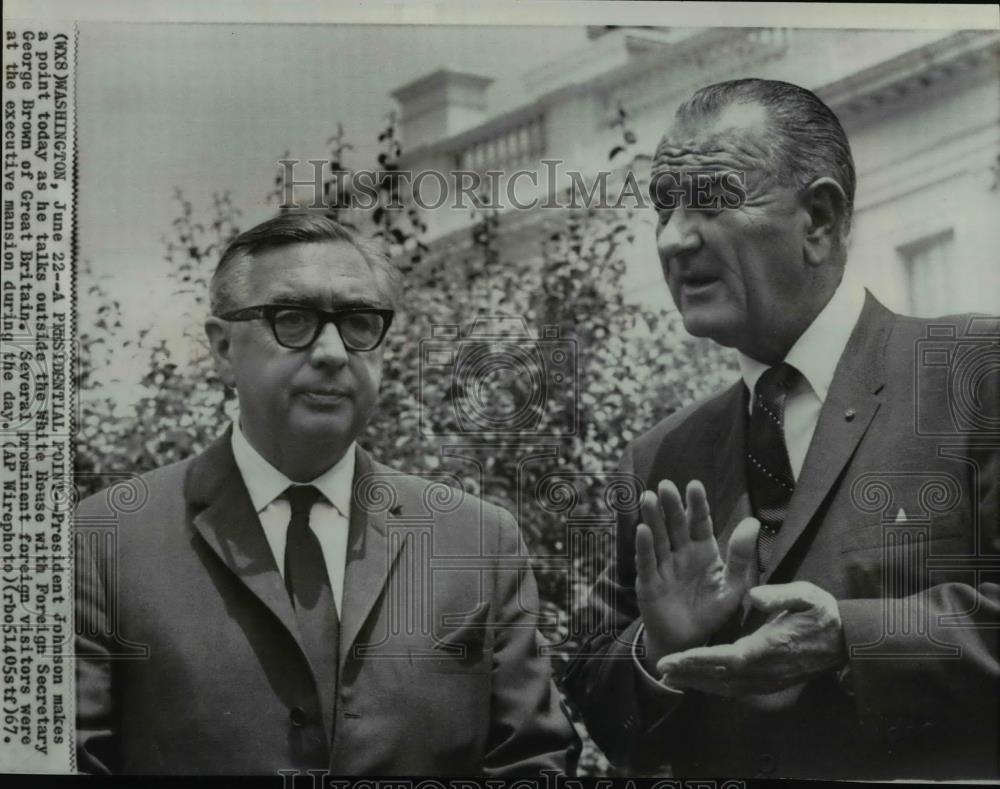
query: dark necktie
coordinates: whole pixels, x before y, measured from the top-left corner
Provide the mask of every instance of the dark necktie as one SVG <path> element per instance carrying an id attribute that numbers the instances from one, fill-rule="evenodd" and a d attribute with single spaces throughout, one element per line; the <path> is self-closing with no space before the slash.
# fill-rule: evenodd
<path id="1" fill-rule="evenodd" d="M 755 389 L 747 441 L 747 478 L 753 511 L 761 525 L 758 543 L 758 564 L 762 572 L 766 566 L 775 537 L 784 520 L 795 485 L 784 436 L 784 414 L 786 402 L 800 375 L 794 367 L 783 363 L 767 369 L 758 379 Z"/>
<path id="2" fill-rule="evenodd" d="M 284 493 L 291 507 L 285 554 L 285 582 L 295 613 L 303 646 L 312 668 L 321 702 L 325 728 L 332 734 L 332 727 L 335 720 L 335 704 L 337 684 L 339 624 L 331 586 L 320 543 L 308 524 L 312 505 L 322 496 L 312 485 L 296 485 L 288 488 Z"/>

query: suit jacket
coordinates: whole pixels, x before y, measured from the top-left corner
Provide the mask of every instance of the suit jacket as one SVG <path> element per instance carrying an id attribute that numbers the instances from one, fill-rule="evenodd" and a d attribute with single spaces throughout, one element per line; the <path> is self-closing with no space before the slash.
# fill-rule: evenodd
<path id="1" fill-rule="evenodd" d="M 397 473 L 358 450 L 341 618 L 338 695 L 331 739 L 285 587 L 232 455 L 228 432 L 201 455 L 126 481 L 82 502 L 77 515 L 78 769 L 88 772 L 274 774 L 279 770 L 328 769 L 335 774 L 513 775 L 566 770 L 576 742 L 551 681 L 548 660 L 538 656 L 534 614 L 538 608 L 537 590 L 515 522 L 508 512 L 435 482 Z"/>
<path id="2" fill-rule="evenodd" d="M 652 771 L 670 763 L 675 775 L 842 778 L 996 776 L 998 772 L 1000 576 L 1000 459 L 1000 381 L 997 321 L 963 316 L 926 321 L 891 314 L 870 295 L 840 360 L 762 583 L 813 582 L 837 598 L 850 657 L 847 671 L 814 677 L 782 709 L 775 697 L 738 701 L 688 691 L 679 706 L 638 672 L 630 651 L 640 624 L 635 596 L 634 533 L 639 514 L 623 515 L 617 523 L 617 553 L 593 588 L 587 614 L 600 625 L 570 666 L 565 687 L 580 708 L 592 736 L 613 762 L 632 772 Z M 737 522 L 751 514 L 745 475 L 746 387 L 741 381 L 723 393 L 670 416 L 633 443 L 621 464 L 654 491 L 660 479 L 674 479 L 681 491 L 692 478 L 705 482 L 717 537 L 723 549 Z M 760 616 L 739 614 L 712 641 L 729 642 L 761 625 Z"/>

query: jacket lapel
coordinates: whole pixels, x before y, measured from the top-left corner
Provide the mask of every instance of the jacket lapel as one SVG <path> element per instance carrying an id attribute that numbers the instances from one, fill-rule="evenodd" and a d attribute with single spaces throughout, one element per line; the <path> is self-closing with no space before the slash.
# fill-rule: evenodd
<path id="1" fill-rule="evenodd" d="M 363 626 L 385 587 L 401 547 L 403 540 L 390 540 L 386 528 L 387 508 L 379 506 L 384 492 L 378 489 L 387 484 L 393 491 L 387 498 L 398 500 L 399 492 L 397 482 L 402 476 L 387 468 L 373 463 L 369 454 L 358 446 L 354 482 L 352 492 L 348 542 L 341 621 L 340 665 L 342 670 Z M 393 511 L 393 515 L 400 514 L 406 503 Z"/>
<path id="2" fill-rule="evenodd" d="M 234 574 L 278 619 L 301 647 L 295 616 L 281 576 L 231 451 L 231 429 L 194 460 L 187 476 L 185 495 L 194 513 L 193 524 L 208 546 Z M 341 621 L 340 663 L 342 667 L 364 624 L 385 586 L 403 541 L 391 541 L 387 535 L 385 510 L 377 507 L 378 492 L 371 485 L 381 474 L 390 473 L 382 482 L 395 480 L 399 476 L 382 466 L 375 466 L 367 452 L 358 447 L 352 496 Z"/>
<path id="3" fill-rule="evenodd" d="M 892 314 L 869 294 L 863 312 L 840 359 L 809 448 L 785 519 L 777 534 L 762 582 L 767 582 L 798 539 L 802 535 L 841 474 L 865 434 L 881 403 L 878 395 L 884 384 L 884 349 L 892 327 Z"/>
<path id="4" fill-rule="evenodd" d="M 185 495 L 194 512 L 193 524 L 205 541 L 220 559 L 236 576 L 278 619 L 298 642 L 298 631 L 292 607 L 278 568 L 232 453 L 230 428 L 203 453 L 193 461 L 186 480 Z"/>

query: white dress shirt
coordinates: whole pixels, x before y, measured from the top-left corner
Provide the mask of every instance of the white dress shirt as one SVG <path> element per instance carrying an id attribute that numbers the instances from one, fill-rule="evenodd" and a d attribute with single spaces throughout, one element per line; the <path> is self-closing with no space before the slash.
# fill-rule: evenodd
<path id="1" fill-rule="evenodd" d="M 232 447 L 235 460 L 249 494 L 280 573 L 284 576 L 284 558 L 288 526 L 291 515 L 289 502 L 282 495 L 289 486 L 296 484 L 312 484 L 326 497 L 317 500 L 310 512 L 310 527 L 319 539 L 338 615 L 341 611 L 345 571 L 351 496 L 356 461 L 356 446 L 353 442 L 339 462 L 309 483 L 295 483 L 275 468 L 253 448 L 241 430 L 238 422 L 233 422 Z"/>
<path id="2" fill-rule="evenodd" d="M 845 278 L 828 303 L 791 348 L 784 361 L 802 373 L 797 386 L 790 394 L 785 402 L 784 419 L 785 440 L 792 472 L 797 482 L 836 368 L 863 308 L 865 296 L 863 287 Z M 738 359 L 742 377 L 752 396 L 758 380 L 769 366 L 739 352 Z M 752 413 L 754 397 L 749 398 Z"/>
<path id="3" fill-rule="evenodd" d="M 787 398 L 784 413 L 785 441 L 794 478 L 798 479 L 837 365 L 863 309 L 865 298 L 864 287 L 846 276 L 828 303 L 791 348 L 784 361 L 797 369 L 801 374 L 798 385 Z M 742 378 L 752 395 L 758 379 L 770 367 L 739 352 L 738 359 Z M 639 658 L 636 649 L 642 639 L 644 629 L 641 625 L 633 645 L 633 659 L 642 674 L 649 678 L 660 690 L 680 695 L 682 692 L 663 685 L 650 675 Z M 749 398 L 751 413 L 754 398 Z"/>

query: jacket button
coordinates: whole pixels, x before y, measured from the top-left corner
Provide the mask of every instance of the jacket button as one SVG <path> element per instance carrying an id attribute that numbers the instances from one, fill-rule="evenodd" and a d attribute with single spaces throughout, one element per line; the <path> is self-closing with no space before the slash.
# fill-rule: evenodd
<path id="1" fill-rule="evenodd" d="M 298 706 L 294 706 L 290 711 L 290 715 L 289 716 L 291 724 L 296 727 L 301 727 L 305 725 L 307 721 L 307 717 L 304 709 Z"/>
<path id="2" fill-rule="evenodd" d="M 760 773 L 767 774 L 774 771 L 776 764 L 774 757 L 768 753 L 761 753 L 758 758 L 758 770 Z"/>

